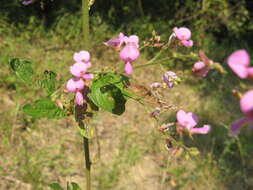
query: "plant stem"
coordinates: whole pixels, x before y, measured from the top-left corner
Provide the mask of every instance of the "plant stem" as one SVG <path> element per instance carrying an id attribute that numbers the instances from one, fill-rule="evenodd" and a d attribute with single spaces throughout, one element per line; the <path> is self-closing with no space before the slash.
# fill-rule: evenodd
<path id="1" fill-rule="evenodd" d="M 83 32 L 83 37 L 84 39 L 83 38 L 84 46 L 85 50 L 88 50 L 89 48 L 89 8 L 88 6 L 89 0 L 82 0 L 82 7 L 83 23 L 83 28 L 82 26 Z"/>
<path id="2" fill-rule="evenodd" d="M 82 46 L 86 49 L 85 50 L 89 51 L 89 4 L 89 0 L 82 0 L 82 13 L 83 25 L 82 30 L 83 28 L 83 41 L 84 45 Z M 89 139 L 85 137 L 83 137 L 83 146 L 85 157 L 85 164 L 86 172 L 85 170 L 86 176 L 86 190 L 91 190 L 91 165 L 89 147 Z"/>
<path id="3" fill-rule="evenodd" d="M 86 172 L 85 170 L 86 176 L 86 190 L 90 190 L 91 188 L 91 163 L 90 159 L 89 144 L 89 139 L 85 137 L 83 137 L 83 147 L 85 155 L 85 160 Z"/>
<path id="4" fill-rule="evenodd" d="M 135 69 L 145 67 L 159 63 L 157 61 L 157 60 L 162 54 L 165 50 L 167 50 L 170 44 L 170 43 L 166 44 L 156 55 L 157 56 L 155 56 L 145 64 L 134 66 Z"/>

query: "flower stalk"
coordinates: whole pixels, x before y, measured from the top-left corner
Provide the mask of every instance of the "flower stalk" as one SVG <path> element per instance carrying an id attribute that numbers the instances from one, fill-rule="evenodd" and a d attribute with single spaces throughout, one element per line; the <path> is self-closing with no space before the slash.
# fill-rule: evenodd
<path id="1" fill-rule="evenodd" d="M 89 49 L 89 0 L 82 0 L 82 10 L 83 28 L 82 26 L 83 32 L 83 41 L 84 45 L 83 46 L 86 51 L 90 50 Z M 87 137 L 83 137 L 83 145 L 85 160 L 85 166 L 86 184 L 86 190 L 91 190 L 91 165 L 89 147 L 89 140 Z"/>

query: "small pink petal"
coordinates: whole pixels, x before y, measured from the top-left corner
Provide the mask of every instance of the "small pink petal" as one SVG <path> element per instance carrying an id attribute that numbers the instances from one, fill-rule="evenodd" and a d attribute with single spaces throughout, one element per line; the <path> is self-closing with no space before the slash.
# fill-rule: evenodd
<path id="1" fill-rule="evenodd" d="M 132 35 L 128 37 L 126 36 L 124 37 L 124 41 L 126 44 L 130 43 L 134 44 L 138 47 L 139 47 L 138 43 L 139 45 L 139 37 L 135 35 Z"/>
<path id="2" fill-rule="evenodd" d="M 189 40 L 191 37 L 191 32 L 188 28 L 184 27 L 180 27 L 180 28 L 175 27 L 173 30 L 179 40 Z"/>
<path id="3" fill-rule="evenodd" d="M 232 53 L 228 58 L 228 64 L 229 66 L 234 65 L 236 65 L 249 66 L 250 62 L 250 58 L 248 52 L 246 50 L 242 49 L 240 50 L 238 50 Z"/>
<path id="4" fill-rule="evenodd" d="M 131 75 L 133 71 L 133 70 L 132 66 L 130 62 L 127 62 L 125 65 L 125 69 L 124 69 L 126 74 Z"/>
<path id="5" fill-rule="evenodd" d="M 209 133 L 209 132 L 211 128 L 211 126 L 209 125 L 204 125 L 203 127 L 199 128 L 192 128 L 190 131 L 190 133 L 195 134 L 205 134 Z"/>
<path id="6" fill-rule="evenodd" d="M 186 128 L 191 128 L 196 126 L 198 122 L 198 118 L 197 115 L 191 112 L 189 112 L 188 114 L 187 112 L 188 120 L 188 127 Z"/>
<path id="7" fill-rule="evenodd" d="M 123 60 L 125 62 L 130 62 L 130 63 L 135 61 L 140 55 L 140 53 L 136 45 L 132 44 L 127 44 L 120 52 L 120 56 L 121 60 Z"/>
<path id="8" fill-rule="evenodd" d="M 192 47 L 193 45 L 193 41 L 191 40 L 181 40 L 181 43 L 186 47 Z"/>
<path id="9" fill-rule="evenodd" d="M 77 77 L 80 77 L 87 71 L 88 67 L 85 63 L 81 62 L 77 62 L 79 63 L 76 63 L 70 67 L 70 70 L 71 74 Z"/>
<path id="10" fill-rule="evenodd" d="M 194 65 L 192 70 L 194 74 L 196 74 L 198 76 L 202 77 L 206 77 L 206 76 L 208 73 L 210 69 L 209 66 L 208 66 L 203 62 L 199 61 L 201 62 L 196 62 Z"/>
<path id="11" fill-rule="evenodd" d="M 80 53 L 75 53 L 73 57 L 73 59 L 77 62 L 84 62 L 85 63 L 90 61 L 90 53 L 87 51 L 81 50 L 83 51 L 78 52 Z"/>
<path id="12" fill-rule="evenodd" d="M 115 48 L 119 48 L 122 44 L 124 41 L 124 37 L 125 37 L 123 33 L 120 33 L 118 37 L 115 37 L 111 39 L 104 43 L 106 46 L 114 47 Z"/>
<path id="13" fill-rule="evenodd" d="M 85 74 L 81 77 L 87 80 L 92 80 L 94 77 L 94 75 L 89 73 L 90 74 Z"/>
<path id="14" fill-rule="evenodd" d="M 76 92 L 75 97 L 75 103 L 78 105 L 83 105 L 84 103 L 84 98 L 81 92 Z"/>
<path id="15" fill-rule="evenodd" d="M 150 87 L 151 88 L 155 88 L 153 89 L 158 88 L 159 88 L 163 85 L 162 84 L 158 82 L 155 82 L 151 84 Z"/>
<path id="16" fill-rule="evenodd" d="M 23 5 L 27 5 L 32 4 L 34 0 L 25 0 L 22 2 Z"/>
<path id="17" fill-rule="evenodd" d="M 83 80 L 78 78 L 72 78 L 68 80 L 66 87 L 68 92 L 73 92 L 80 91 L 84 88 L 85 84 Z"/>
<path id="18" fill-rule="evenodd" d="M 247 117 L 243 117 L 245 118 L 242 118 L 232 123 L 230 129 L 230 135 L 233 136 L 237 136 L 240 132 L 241 127 L 247 122 L 251 120 L 251 119 Z"/>
<path id="19" fill-rule="evenodd" d="M 253 90 L 249 90 L 251 91 L 246 92 L 243 96 L 240 101 L 240 107 L 243 113 L 247 115 L 248 116 L 253 117 Z"/>
<path id="20" fill-rule="evenodd" d="M 248 77 L 248 73 L 247 66 L 242 65 L 238 64 L 231 64 L 229 65 L 231 69 L 232 69 L 235 74 L 242 79 L 244 79 Z"/>

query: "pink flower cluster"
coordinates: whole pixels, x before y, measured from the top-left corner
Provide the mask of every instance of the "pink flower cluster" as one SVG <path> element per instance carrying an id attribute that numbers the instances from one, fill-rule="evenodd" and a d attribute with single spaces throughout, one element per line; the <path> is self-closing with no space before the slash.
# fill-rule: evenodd
<path id="1" fill-rule="evenodd" d="M 110 46 L 116 48 L 121 48 L 121 47 L 124 43 L 125 45 L 120 51 L 119 55 L 121 59 L 121 60 L 125 62 L 125 69 L 124 69 L 126 74 L 131 75 L 133 71 L 132 62 L 136 61 L 140 55 L 139 49 L 139 40 L 138 36 L 134 35 L 132 35 L 128 37 L 126 36 L 122 33 L 120 33 L 118 37 L 115 37 L 104 43 L 105 45 Z"/>
<path id="2" fill-rule="evenodd" d="M 253 78 L 253 67 L 250 67 L 250 57 L 247 51 L 243 49 L 241 49 L 232 53 L 228 58 L 228 65 L 237 76 L 242 79 L 251 78 Z M 243 125 L 248 123 L 253 124 L 253 90 L 250 90 L 244 94 L 240 101 L 240 106 L 241 110 L 245 115 L 246 116 L 232 123 L 231 128 L 230 134 L 233 136 L 239 135 L 240 129 Z"/>
<path id="3" fill-rule="evenodd" d="M 246 92 L 243 96 L 240 101 L 240 106 L 241 110 L 245 115 L 244 117 L 238 120 L 233 123 L 232 122 L 230 134 L 233 136 L 239 135 L 240 129 L 244 124 L 253 124 L 253 90 L 249 90 L 251 91 Z"/>
<path id="4" fill-rule="evenodd" d="M 73 57 L 73 58 L 76 63 L 74 64 L 70 67 L 70 71 L 71 73 L 74 77 L 68 80 L 66 87 L 68 92 L 72 92 L 75 93 L 75 103 L 79 105 L 83 105 L 85 102 L 86 94 L 85 89 L 87 89 L 85 83 L 86 80 L 90 80 L 93 79 L 93 74 L 87 73 L 87 70 L 91 67 L 90 56 L 89 52 L 87 51 L 80 51 L 79 53 L 75 53 Z"/>
<path id="5" fill-rule="evenodd" d="M 253 67 L 250 67 L 250 57 L 246 50 L 242 49 L 234 52 L 228 57 L 228 65 L 233 71 L 235 73 L 242 79 L 251 78 L 253 78 Z"/>
<path id="6" fill-rule="evenodd" d="M 191 38 L 191 32 L 188 28 L 184 27 L 180 27 L 180 28 L 175 27 L 173 30 L 173 31 L 177 38 L 181 43 L 183 46 L 188 47 L 192 47 L 193 45 L 193 41 L 189 39 Z"/>
<path id="7" fill-rule="evenodd" d="M 198 116 L 191 112 L 186 113 L 185 111 L 181 110 L 180 109 L 177 113 L 177 119 L 178 125 L 180 130 L 187 131 L 191 134 L 206 134 L 210 132 L 211 126 L 209 125 L 204 125 L 203 127 L 199 128 L 194 127 L 198 124 Z"/>

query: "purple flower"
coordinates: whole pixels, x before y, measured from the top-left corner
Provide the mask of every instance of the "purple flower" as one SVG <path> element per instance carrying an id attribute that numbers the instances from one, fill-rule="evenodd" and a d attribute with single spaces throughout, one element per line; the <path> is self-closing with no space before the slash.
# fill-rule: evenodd
<path id="1" fill-rule="evenodd" d="M 118 37 L 115 37 L 111 39 L 106 42 L 103 43 L 107 46 L 108 46 L 116 48 L 120 48 L 124 41 L 125 37 L 126 36 L 122 33 L 120 33 Z"/>
<path id="2" fill-rule="evenodd" d="M 177 38 L 181 43 L 183 46 L 188 47 L 192 47 L 193 45 L 193 41 L 189 39 L 191 38 L 191 32 L 188 28 L 184 27 L 180 27 L 180 28 L 175 27 L 173 30 L 173 31 L 175 34 Z"/>
<path id="3" fill-rule="evenodd" d="M 247 51 L 243 49 L 233 52 L 228 58 L 228 64 L 229 66 L 233 71 L 235 73 L 242 79 L 249 78 L 247 77 L 253 78 L 253 67 L 250 67 L 250 59 L 249 55 Z"/>
<path id="4" fill-rule="evenodd" d="M 186 113 L 185 111 L 181 110 L 180 109 L 177 113 L 177 120 L 180 127 L 185 130 L 191 133 L 192 134 L 206 134 L 210 132 L 211 126 L 209 125 L 204 125 L 203 127 L 199 128 L 194 127 L 198 124 L 198 116 L 191 112 Z"/>
<path id="5" fill-rule="evenodd" d="M 169 72 L 164 73 L 163 78 L 164 83 L 169 87 L 167 88 L 171 88 L 174 87 L 175 84 L 179 84 L 177 83 L 181 81 L 180 80 L 178 76 L 176 75 L 177 74 L 171 71 L 167 71 Z"/>
<path id="6" fill-rule="evenodd" d="M 245 124 L 249 123 L 253 124 L 253 90 L 249 90 L 251 91 L 246 92 L 243 96 L 240 101 L 240 106 L 241 110 L 245 115 L 246 116 L 238 120 L 233 123 L 232 122 L 230 133 L 233 136 L 235 136 L 239 134 L 240 130 L 241 127 Z"/>

